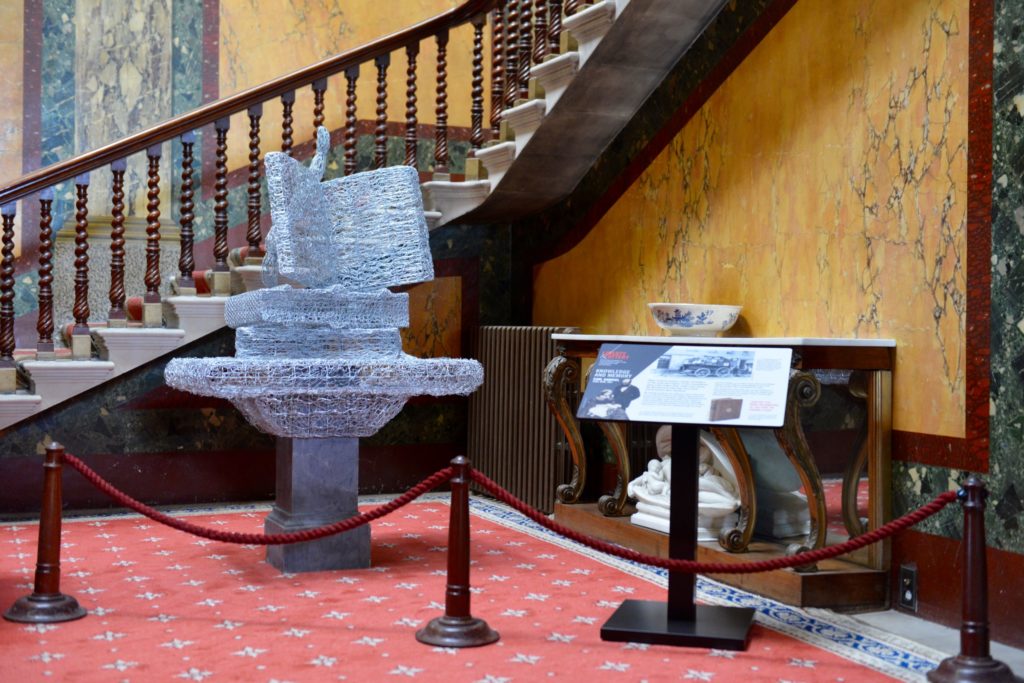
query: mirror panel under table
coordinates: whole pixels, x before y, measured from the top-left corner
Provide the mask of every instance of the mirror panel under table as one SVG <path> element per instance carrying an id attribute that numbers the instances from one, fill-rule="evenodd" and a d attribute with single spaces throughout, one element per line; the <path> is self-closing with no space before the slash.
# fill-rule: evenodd
<path id="1" fill-rule="evenodd" d="M 721 486 L 721 474 L 735 499 L 736 511 L 703 528 L 697 560 L 745 562 L 771 558 L 837 543 L 878 527 L 890 520 L 891 470 L 890 459 L 892 376 L 895 342 L 887 339 L 755 338 L 554 334 L 558 355 L 546 366 L 544 383 L 547 401 L 562 430 L 572 463 L 570 480 L 555 490 L 555 520 L 579 531 L 654 555 L 668 557 L 668 536 L 648 514 L 635 515 L 641 522 L 632 523 L 639 502 L 626 493 L 630 482 L 647 475 L 656 476 L 659 442 L 657 425 L 608 421 L 582 426 L 574 415 L 588 372 L 602 344 L 617 343 L 715 347 L 786 347 L 794 349 L 785 425 L 778 429 L 750 429 L 719 424 L 702 432 L 702 455 L 710 464 L 709 491 Z M 847 556 L 798 570 L 779 570 L 762 574 L 714 576 L 717 580 L 795 605 L 844 608 L 877 607 L 886 605 L 890 545 L 884 541 Z M 687 372 L 728 372 L 725 368 L 683 368 Z"/>

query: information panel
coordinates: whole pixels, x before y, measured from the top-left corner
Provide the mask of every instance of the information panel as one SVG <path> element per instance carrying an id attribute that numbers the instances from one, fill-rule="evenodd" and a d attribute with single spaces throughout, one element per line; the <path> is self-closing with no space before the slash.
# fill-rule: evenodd
<path id="1" fill-rule="evenodd" d="M 726 347 L 608 343 L 602 345 L 578 409 L 577 417 L 582 419 L 737 426 L 778 427 L 783 425 L 792 353 L 792 348 L 766 347 Z"/>

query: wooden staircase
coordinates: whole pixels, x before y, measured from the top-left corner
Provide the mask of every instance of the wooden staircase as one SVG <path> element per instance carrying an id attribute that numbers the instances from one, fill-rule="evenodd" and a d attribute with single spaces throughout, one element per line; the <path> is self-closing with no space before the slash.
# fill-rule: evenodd
<path id="1" fill-rule="evenodd" d="M 296 88 L 311 87 L 315 97 L 314 120 L 323 122 L 327 76 L 344 73 L 349 86 L 345 104 L 344 173 L 356 172 L 356 115 L 354 86 L 362 65 L 376 72 L 378 89 L 374 168 L 386 165 L 386 74 L 393 53 L 405 53 L 409 68 L 404 164 L 423 166 L 418 156 L 415 61 L 420 41 L 438 43 L 434 154 L 421 183 L 428 224 L 432 230 L 454 221 L 477 223 L 511 221 L 566 198 L 600 154 L 724 5 L 726 0 L 469 0 L 457 8 L 408 29 L 175 118 L 107 146 L 37 171 L 0 188 L 4 240 L 0 273 L 0 431 L 223 327 L 223 307 L 229 295 L 258 286 L 262 239 L 260 122 L 265 101 L 281 101 L 284 133 L 279 149 L 287 154 L 297 151 L 290 135 Z M 149 161 L 145 288 L 138 320 L 128 321 L 124 279 L 124 159 L 143 152 Z M 472 91 L 466 99 L 472 113 L 471 150 L 463 181 L 451 178 L 447 133 L 447 50 L 449 30 L 469 23 L 473 28 Z M 73 326 L 64 349 L 53 321 L 52 186 L 73 179 L 76 187 Z M 89 171 L 104 167 L 112 170 L 110 309 L 105 319 L 88 305 Z M 39 203 L 37 342 L 15 338 L 14 300 L 16 287 L 13 242 L 17 201 Z M 209 126 L 216 140 L 212 251 L 209 291 L 199 295 L 194 278 L 196 235 L 193 195 L 194 131 Z M 250 122 L 247 204 L 246 256 L 239 258 L 228 251 L 227 139 L 230 115 L 246 111 Z M 176 138 L 183 144 L 179 269 L 172 279 L 160 272 L 160 223 L 159 162 L 165 145 Z M 483 62 L 490 61 L 490 125 L 484 126 Z M 485 61 L 482 34 L 490 27 L 492 51 Z"/>

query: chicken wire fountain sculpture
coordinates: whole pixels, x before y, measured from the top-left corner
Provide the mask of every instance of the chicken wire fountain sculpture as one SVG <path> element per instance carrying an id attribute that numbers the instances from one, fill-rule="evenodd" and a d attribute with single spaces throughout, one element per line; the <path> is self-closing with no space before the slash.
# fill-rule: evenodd
<path id="1" fill-rule="evenodd" d="M 402 352 L 399 328 L 409 326 L 408 296 L 386 288 L 434 279 L 417 171 L 402 165 L 321 182 L 329 146 L 329 133 L 322 127 L 317 130 L 317 153 L 308 168 L 283 153 L 267 153 L 265 162 L 272 221 L 262 265 L 265 288 L 229 298 L 225 307 L 225 322 L 236 331 L 236 357 L 173 359 L 164 373 L 170 387 L 231 400 L 253 425 L 278 437 L 277 501 L 265 524 L 268 534 L 312 527 L 356 514 L 358 489 L 358 438 L 372 435 L 397 414 L 410 396 L 468 394 L 482 384 L 483 370 L 477 361 L 465 359 L 421 359 Z M 286 572 L 369 566 L 369 527 L 314 542 L 268 547 L 268 561 Z"/>

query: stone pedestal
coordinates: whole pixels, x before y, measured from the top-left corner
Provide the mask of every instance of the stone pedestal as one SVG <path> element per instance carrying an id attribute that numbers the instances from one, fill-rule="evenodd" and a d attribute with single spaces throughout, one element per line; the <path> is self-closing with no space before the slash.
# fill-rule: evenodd
<path id="1" fill-rule="evenodd" d="M 265 520 L 265 533 L 287 533 L 329 524 L 358 514 L 358 438 L 323 438 L 295 439 L 278 437 L 277 444 L 276 499 L 274 508 Z M 370 526 L 364 526 L 352 531 L 309 542 L 285 545 L 267 546 L 267 562 L 285 572 L 303 572 L 368 567 L 370 563 Z"/>

